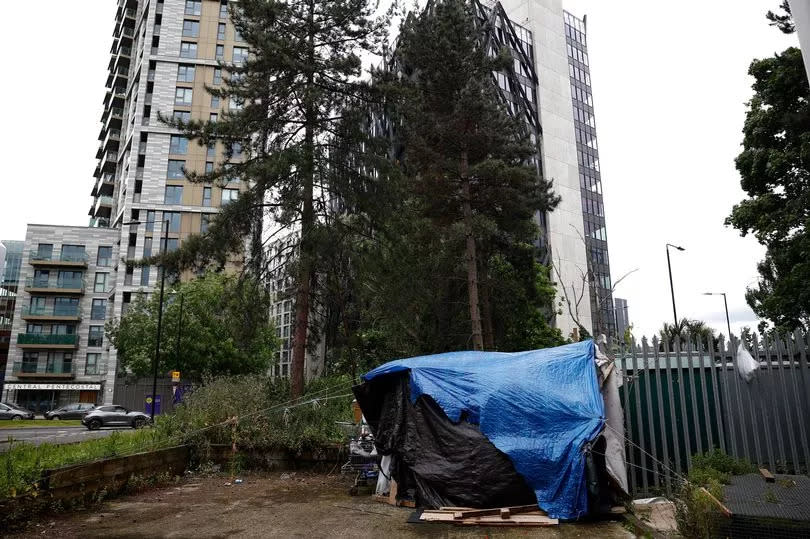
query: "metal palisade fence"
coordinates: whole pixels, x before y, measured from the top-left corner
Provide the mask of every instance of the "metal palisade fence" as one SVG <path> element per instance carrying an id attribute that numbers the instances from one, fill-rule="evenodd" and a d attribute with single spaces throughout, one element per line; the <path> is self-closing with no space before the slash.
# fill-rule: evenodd
<path id="1" fill-rule="evenodd" d="M 778 473 L 806 474 L 810 463 L 810 375 L 807 334 L 797 331 L 790 335 L 776 338 L 754 336 L 744 345 L 758 364 L 754 377 L 748 382 L 740 375 L 737 366 L 737 339 L 732 336 L 730 343 L 717 339 L 686 336 L 667 342 L 656 338 L 624 347 L 616 353 L 616 363 L 623 373 L 621 393 L 625 416 L 628 473 L 633 496 L 671 494 L 677 486 L 678 476 L 685 476 L 691 467 L 692 455 L 717 449 Z"/>

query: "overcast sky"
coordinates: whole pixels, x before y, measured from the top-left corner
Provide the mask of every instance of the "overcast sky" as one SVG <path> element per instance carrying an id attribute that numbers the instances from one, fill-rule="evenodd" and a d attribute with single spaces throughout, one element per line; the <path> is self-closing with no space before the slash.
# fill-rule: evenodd
<path id="1" fill-rule="evenodd" d="M 722 298 L 700 296 L 701 291 L 727 291 L 733 327 L 757 324 L 744 299 L 745 287 L 756 283 L 756 264 L 764 252 L 753 238 L 743 238 L 722 224 L 732 205 L 743 197 L 733 159 L 739 153 L 746 102 L 752 94 L 747 69 L 751 59 L 765 57 L 798 43 L 796 36 L 785 36 L 767 24 L 764 13 L 780 4 L 778 0 L 728 0 L 665 2 L 633 0 L 564 0 L 565 7 L 577 16 L 588 15 L 588 38 L 613 280 L 631 270 L 640 269 L 620 284 L 615 295 L 627 298 L 636 335 L 651 334 L 672 316 L 664 245 L 668 242 L 684 246 L 687 251 L 672 253 L 678 316 L 702 319 L 725 333 Z M 5 72 L 13 77 L 0 86 L 0 99 L 7 104 L 0 139 L 0 155 L 4 170 L 0 186 L 0 239 L 24 239 L 26 223 L 86 225 L 110 44 L 116 2 L 89 0 L 79 23 L 75 3 L 50 0 L 43 2 L 13 2 L 3 6 L 7 21 L 35 21 L 38 39 L 31 41 L 32 25 L 9 24 L 0 35 L 0 50 L 5 51 Z"/>

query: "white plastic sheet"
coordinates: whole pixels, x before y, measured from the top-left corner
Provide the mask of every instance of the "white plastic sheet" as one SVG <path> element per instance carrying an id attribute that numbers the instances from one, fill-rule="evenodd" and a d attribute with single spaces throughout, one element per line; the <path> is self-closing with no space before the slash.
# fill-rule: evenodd
<path id="1" fill-rule="evenodd" d="M 743 380 L 747 383 L 750 383 L 756 375 L 759 364 L 751 355 L 741 342 L 738 347 L 736 361 L 738 373 Z"/>

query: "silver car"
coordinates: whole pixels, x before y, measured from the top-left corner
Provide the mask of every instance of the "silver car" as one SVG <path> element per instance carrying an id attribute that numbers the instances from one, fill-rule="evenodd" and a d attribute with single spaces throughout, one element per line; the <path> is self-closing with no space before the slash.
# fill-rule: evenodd
<path id="1" fill-rule="evenodd" d="M 137 411 L 132 411 L 122 406 L 116 405 L 107 405 L 97 407 L 82 418 L 82 424 L 86 426 L 89 430 L 96 430 L 104 426 L 128 426 L 137 429 L 149 424 L 150 418 L 147 414 Z"/>

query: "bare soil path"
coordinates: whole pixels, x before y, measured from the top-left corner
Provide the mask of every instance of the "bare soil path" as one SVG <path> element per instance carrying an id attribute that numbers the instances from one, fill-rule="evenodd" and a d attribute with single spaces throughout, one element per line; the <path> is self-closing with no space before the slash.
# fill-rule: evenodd
<path id="1" fill-rule="evenodd" d="M 176 484 L 118 498 L 91 510 L 43 517 L 8 537 L 74 537 L 137 538 L 156 537 L 175 538 L 264 537 L 353 537 L 383 538 L 460 537 L 626 538 L 633 536 L 617 522 L 565 524 L 546 528 L 505 528 L 461 527 L 440 523 L 410 524 L 406 522 L 412 510 L 377 503 L 367 496 L 349 497 L 347 481 L 338 477 L 298 472 L 245 475 L 241 484 L 233 484 L 228 477 L 218 476 L 210 477 L 188 476 Z"/>

